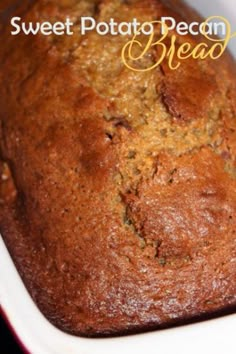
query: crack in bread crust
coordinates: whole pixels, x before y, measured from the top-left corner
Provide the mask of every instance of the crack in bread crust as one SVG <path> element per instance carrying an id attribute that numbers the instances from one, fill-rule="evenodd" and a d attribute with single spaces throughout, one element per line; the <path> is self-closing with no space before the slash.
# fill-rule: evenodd
<path id="1" fill-rule="evenodd" d="M 178 72 L 170 72 L 166 64 L 145 74 L 131 72 L 122 65 L 120 51 L 128 38 L 99 37 L 94 32 L 85 37 L 13 37 L 8 37 L 9 28 L 5 25 L 0 28 L 6 40 L 1 49 L 0 58 L 0 144 L 1 156 L 0 169 L 0 230 L 12 256 L 32 297 L 49 320 L 64 331 L 85 336 L 100 336 L 128 333 L 162 327 L 225 311 L 234 311 L 236 303 L 236 247 L 235 243 L 236 175 L 236 74 L 235 63 L 228 54 L 218 61 L 193 62 L 187 61 Z M 177 20 L 198 18 L 194 12 L 180 1 L 140 0 L 122 0 L 80 1 L 70 0 L 52 1 L 40 0 L 27 10 L 20 6 L 17 11 L 27 21 L 62 20 L 68 16 L 77 23 L 81 15 L 92 15 L 103 22 L 113 16 L 117 21 L 129 21 L 134 17 L 147 22 L 162 15 L 176 16 Z M 139 65 L 151 64 L 159 53 L 152 51 Z M 202 40 L 191 38 L 193 42 Z"/>

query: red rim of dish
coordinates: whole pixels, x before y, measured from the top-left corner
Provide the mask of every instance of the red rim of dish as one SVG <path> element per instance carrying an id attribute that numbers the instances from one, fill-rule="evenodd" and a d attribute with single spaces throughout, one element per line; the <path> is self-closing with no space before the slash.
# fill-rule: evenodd
<path id="1" fill-rule="evenodd" d="M 17 343 L 23 352 L 25 354 L 32 354 L 26 347 L 25 345 L 22 341 L 17 333 L 17 332 L 11 322 L 6 312 L 3 308 L 1 304 L 0 306 L 0 314 L 6 323 L 7 326 L 13 335 Z"/>

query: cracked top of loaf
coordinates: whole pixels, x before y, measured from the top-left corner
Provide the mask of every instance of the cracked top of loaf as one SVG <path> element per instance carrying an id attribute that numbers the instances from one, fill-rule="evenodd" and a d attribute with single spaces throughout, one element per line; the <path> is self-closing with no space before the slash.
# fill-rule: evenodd
<path id="1" fill-rule="evenodd" d="M 186 60 L 177 71 L 171 71 L 165 61 L 153 71 L 135 72 L 125 67 L 119 54 L 128 39 L 124 36 L 100 36 L 94 31 L 85 36 L 10 36 L 9 31 L 9 19 L 17 14 L 25 21 L 60 21 L 70 17 L 76 24 L 82 16 L 94 16 L 99 21 L 131 21 L 134 17 L 143 22 L 167 16 L 190 22 L 199 18 L 195 12 L 179 1 L 143 0 L 106 0 L 16 1 L 4 0 L 0 6 L 1 35 L 0 64 L 0 230 L 18 269 L 32 297 L 49 320 L 64 331 L 78 335 L 91 336 L 129 333 L 167 326 L 234 310 L 236 305 L 236 65 L 228 54 L 217 60 Z M 154 48 L 140 61 L 140 65 L 153 64 L 158 53 Z M 202 38 L 188 36 L 184 38 L 196 45 Z M 184 39 L 178 36 L 179 46 Z"/>

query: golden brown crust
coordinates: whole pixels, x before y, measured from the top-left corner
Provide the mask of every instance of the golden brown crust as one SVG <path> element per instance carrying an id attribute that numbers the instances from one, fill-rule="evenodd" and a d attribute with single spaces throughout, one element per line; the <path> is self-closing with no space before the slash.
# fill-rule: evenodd
<path id="1" fill-rule="evenodd" d="M 186 62 L 177 72 L 170 72 L 165 63 L 154 71 L 146 73 L 134 73 L 123 66 L 120 59 L 120 50 L 125 42 L 124 38 L 99 37 L 93 32 L 85 38 L 55 38 L 20 36 L 16 38 L 9 36 L 9 26 L 3 25 L 1 30 L 5 39 L 0 55 L 0 126 L 1 162 L 0 230 L 15 262 L 35 302 L 52 323 L 70 333 L 89 336 L 125 333 L 169 325 L 225 310 L 234 310 L 236 303 L 236 236 L 235 232 L 236 200 L 236 112 L 235 63 L 228 54 L 218 61 Z M 63 19 L 70 15 L 75 22 L 82 15 L 94 15 L 102 21 L 114 16 L 119 22 L 136 17 L 143 21 L 152 20 L 161 15 L 173 15 L 177 18 L 196 18 L 197 14 L 178 1 L 137 0 L 65 1 L 43 1 L 32 1 L 13 8 L 11 14 L 21 14 L 25 20 Z M 4 1 L 5 12 L 0 12 L 1 20 L 10 16 Z M 153 53 L 153 58 L 147 57 L 143 61 L 151 62 L 157 53 Z"/>
<path id="2" fill-rule="evenodd" d="M 195 60 L 189 60 L 184 62 L 184 65 L 177 70 L 171 70 L 163 66 L 165 76 L 165 80 L 163 86 L 163 102 L 166 104 L 167 108 L 173 117 L 178 120 L 192 120 L 202 118 L 208 113 L 210 105 L 216 105 L 220 97 L 220 92 L 218 92 L 217 82 L 214 75 L 205 71 L 200 68 L 196 71 L 196 65 Z M 192 75 L 189 75 L 190 71 Z M 196 112 L 198 113 L 196 117 Z"/>

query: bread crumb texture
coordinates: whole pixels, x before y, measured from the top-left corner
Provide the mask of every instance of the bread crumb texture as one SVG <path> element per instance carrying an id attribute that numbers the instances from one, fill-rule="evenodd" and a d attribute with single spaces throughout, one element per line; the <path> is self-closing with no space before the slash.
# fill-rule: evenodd
<path id="1" fill-rule="evenodd" d="M 177 71 L 170 71 L 166 62 L 154 70 L 144 73 L 128 70 L 122 62 L 121 50 L 129 38 L 124 36 L 100 36 L 94 32 L 80 36 L 10 36 L 9 19 L 18 14 L 25 21 L 61 21 L 69 17 L 78 25 L 82 16 L 93 16 L 99 21 L 131 21 L 135 18 L 142 22 L 154 20 L 164 15 L 189 22 L 200 18 L 195 12 L 179 1 L 143 0 L 108 0 L 14 1 L 4 0 L 0 7 L 1 32 L 0 67 L 0 142 L 1 150 L 0 175 L 0 230 L 18 269 L 31 295 L 41 310 L 51 322 L 64 331 L 81 336 L 99 336 L 136 332 L 163 327 L 227 311 L 234 311 L 236 304 L 236 65 L 228 53 L 218 60 L 186 60 Z M 141 67 L 154 63 L 159 53 L 154 46 L 151 51 L 137 64 Z M 193 45 L 203 41 L 200 37 L 188 37 Z M 180 44 L 184 38 L 177 37 Z"/>

